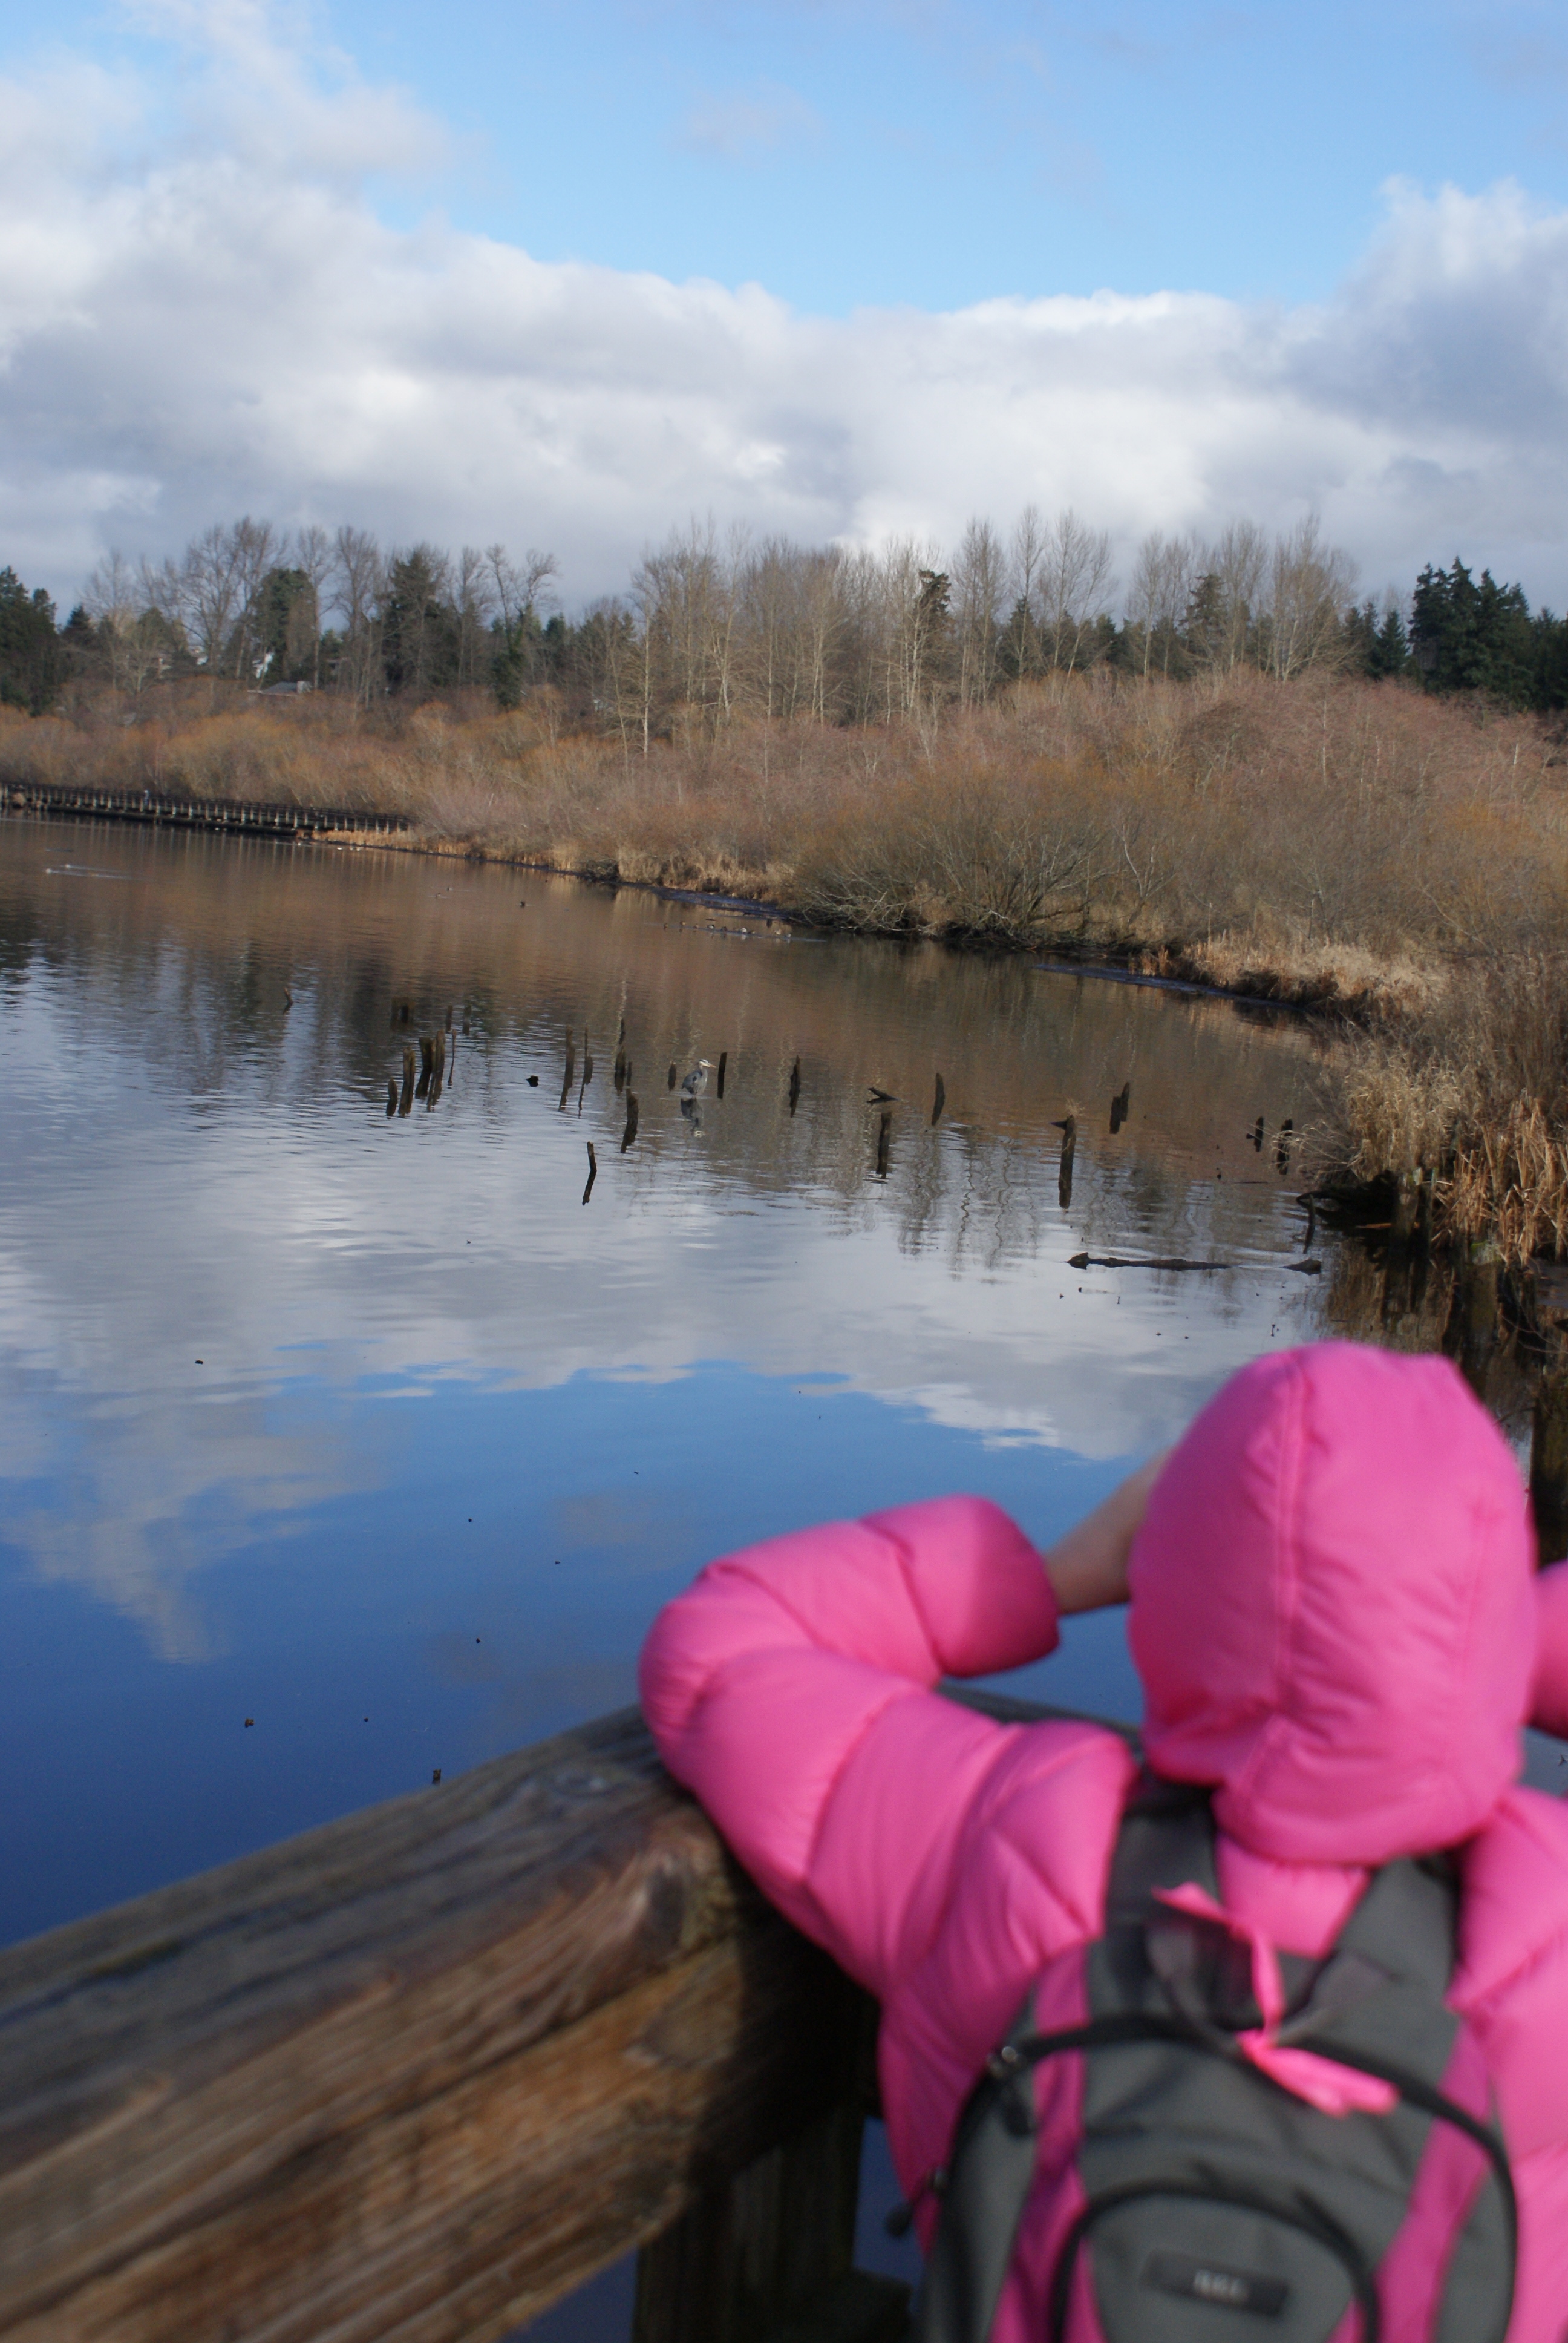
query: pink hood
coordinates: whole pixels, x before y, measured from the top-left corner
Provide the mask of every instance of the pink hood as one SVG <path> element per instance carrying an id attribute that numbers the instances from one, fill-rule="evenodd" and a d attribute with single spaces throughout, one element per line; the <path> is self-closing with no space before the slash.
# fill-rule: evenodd
<path id="1" fill-rule="evenodd" d="M 1519 1728 L 1529 1712 L 1535 1651 L 1533 1541 L 1518 1468 L 1500 1432 L 1450 1363 L 1332 1342 L 1261 1359 L 1231 1379 L 1195 1421 L 1158 1481 L 1131 1556 L 1130 1636 L 1147 1699 L 1145 1745 L 1161 1775 L 1220 1785 L 1214 1806 L 1222 1828 L 1255 1853 L 1279 1860 L 1370 1865 L 1465 1839 L 1482 1825 L 1520 1769 Z"/>

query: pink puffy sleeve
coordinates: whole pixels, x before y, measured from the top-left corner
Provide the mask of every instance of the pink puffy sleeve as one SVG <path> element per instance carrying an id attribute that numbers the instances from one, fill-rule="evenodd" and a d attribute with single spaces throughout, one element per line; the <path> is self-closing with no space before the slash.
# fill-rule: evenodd
<path id="1" fill-rule="evenodd" d="M 639 1680 L 644 1710 L 666 1765 L 698 1795 L 740 1860 L 773 1901 L 861 1980 L 881 1994 L 934 1923 L 961 1827 L 1017 1733 L 933 1694 L 940 1679 L 1002 1671 L 1044 1655 L 1058 1644 L 1057 1608 L 1040 1556 L 1005 1513 L 987 1501 L 959 1496 L 779 1537 L 713 1564 L 657 1620 L 642 1654 Z"/>
<path id="2" fill-rule="evenodd" d="M 1538 1608 L 1538 1644 L 1532 1723 L 1540 1730 L 1568 1739 L 1568 1561 L 1543 1570 L 1535 1579 Z"/>

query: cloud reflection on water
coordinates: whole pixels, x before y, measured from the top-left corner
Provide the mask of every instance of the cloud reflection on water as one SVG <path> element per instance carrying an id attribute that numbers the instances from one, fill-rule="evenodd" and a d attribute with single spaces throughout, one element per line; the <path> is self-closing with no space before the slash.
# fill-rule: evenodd
<path id="1" fill-rule="evenodd" d="M 45 1500 L 13 1509 L 9 1534 L 45 1578 L 74 1581 L 143 1620 L 164 1657 L 205 1658 L 216 1647 L 191 1584 L 205 1565 L 341 1495 L 377 1496 L 397 1475 L 396 1442 L 276 1403 L 303 1367 L 338 1393 L 395 1378 L 414 1407 L 436 1380 L 535 1391 L 607 1373 L 668 1380 L 714 1359 L 780 1379 L 817 1371 L 977 1439 L 1113 1457 L 1168 1441 L 1227 1368 L 1271 1340 L 1312 1330 L 1315 1297 L 1280 1277 L 1294 1233 L 1284 1183 L 1248 1174 L 1244 1128 L 1253 1110 L 1310 1111 L 1314 1063 L 1297 1029 L 1250 1029 L 1229 1011 L 938 957 L 835 945 L 743 961 L 676 924 L 659 902 L 540 887 L 524 967 L 505 873 L 462 874 L 467 901 L 420 940 L 426 991 L 477 994 L 477 1037 L 457 1044 L 454 1088 L 432 1116 L 388 1127 L 380 1085 L 407 1033 L 385 1029 L 394 935 L 430 912 L 415 868 L 308 854 L 218 858 L 206 844 L 105 832 L 94 861 L 124 860 L 149 883 L 112 901 L 37 897 L 46 831 L 19 823 L 4 831 L 5 912 L 38 940 L 25 973 L 7 985 L 3 1036 L 8 1094 L 32 1103 L 9 1122 L 0 1192 L 0 1343 L 11 1385 L 0 1453 L 12 1473 L 47 1459 Z M 648 1063 L 731 1041 L 727 1100 L 706 1100 L 702 1149 L 654 1087 L 635 1155 L 607 1143 L 591 1214 L 581 1212 L 578 1118 L 563 1134 L 524 1074 L 560 1054 L 559 1011 L 576 1002 L 575 1031 L 613 1034 L 608 991 Z M 1141 1118 L 1121 1141 L 1084 1134 L 1072 1213 L 1056 1204 L 1054 1109 L 1137 1063 Z M 1244 1265 L 1194 1290 L 1141 1272 L 1092 1283 L 1063 1264 L 1072 1248 L 1112 1239 L 1172 1252 L 1221 1249 Z M 951 1070 L 947 1118 L 904 1117 L 886 1183 L 873 1175 L 860 1067 L 924 1101 L 931 1056 Z M 781 1077 L 805 1039 L 819 1061 L 795 1118 Z M 619 1111 L 606 1085 L 585 1113 L 618 1136 Z M 268 1016 L 286 980 L 306 1015 Z"/>

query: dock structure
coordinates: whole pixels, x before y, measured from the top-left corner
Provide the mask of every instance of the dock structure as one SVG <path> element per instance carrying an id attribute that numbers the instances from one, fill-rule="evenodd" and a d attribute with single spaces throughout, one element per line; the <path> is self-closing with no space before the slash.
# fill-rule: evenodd
<path id="1" fill-rule="evenodd" d="M 119 789 L 0 779 L 0 809 L 48 815 L 305 840 L 326 835 L 393 835 L 412 829 L 409 816 L 310 805 L 171 795 L 132 787 Z"/>
<path id="2" fill-rule="evenodd" d="M 892 2343 L 907 2326 L 907 2288 L 851 2267 L 861 2129 L 873 2098 L 874 2005 L 764 1903 L 698 1807 L 663 1772 L 638 1713 L 629 1710 L 0 1953 L 0 2338 L 14 2343 L 493 2343 L 630 2250 L 638 2249 L 634 2343 Z"/>

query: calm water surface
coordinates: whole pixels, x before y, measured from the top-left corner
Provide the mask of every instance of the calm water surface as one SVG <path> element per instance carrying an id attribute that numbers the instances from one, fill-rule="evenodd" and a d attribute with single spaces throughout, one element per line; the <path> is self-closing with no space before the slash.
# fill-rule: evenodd
<path id="1" fill-rule="evenodd" d="M 528 873 L 369 851 L 297 849 L 11 820 L 0 823 L 0 1415 L 4 1934 L 25 1935 L 622 1704 L 654 1609 L 712 1554 L 807 1521 L 962 1486 L 990 1492 L 1043 1540 L 1183 1423 L 1225 1373 L 1257 1350 L 1318 1332 L 1328 1282 L 1301 1274 L 1301 1181 L 1280 1126 L 1311 1121 L 1322 1077 L 1319 1046 L 1299 1024 L 1250 1021 L 1231 1007 L 925 950 L 769 935 L 755 920 Z M 1084 1623 L 1039 1679 L 1054 1698 L 1135 1714 L 1137 1695 L 1116 1620 Z M 440 1099 L 387 1115 L 406 1041 L 447 1021 L 455 1038 Z M 1227 1260 L 1206 1276 L 1070 1268 L 1082 1250 Z M 667 1075 L 725 1052 L 726 1083 L 685 1111 Z M 622 1029 L 639 1117 L 631 1145 L 613 1067 Z M 1057 1119 L 1081 1123 L 1068 1202 Z M 1130 1114 L 1113 1137 L 1110 1101 L 1126 1082 Z"/>

